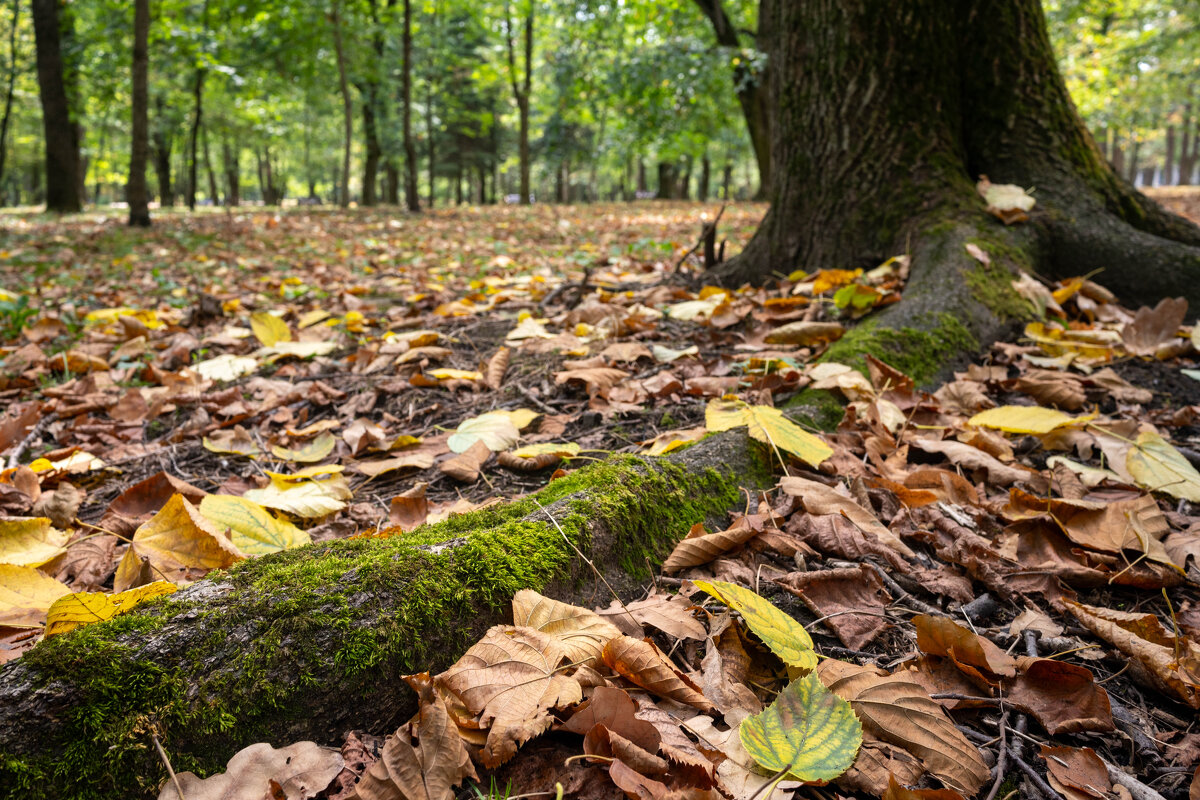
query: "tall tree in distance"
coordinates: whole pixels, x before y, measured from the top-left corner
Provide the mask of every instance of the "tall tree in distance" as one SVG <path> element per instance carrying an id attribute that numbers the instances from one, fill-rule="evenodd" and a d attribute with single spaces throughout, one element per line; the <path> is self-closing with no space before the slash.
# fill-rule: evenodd
<path id="1" fill-rule="evenodd" d="M 353 108 L 347 75 L 347 69 L 343 37 L 341 11 L 341 0 L 333 0 L 331 19 L 333 30 L 340 91 L 343 102 L 343 123 L 344 133 L 342 166 L 340 172 L 338 192 L 339 196 L 338 201 L 342 207 L 348 207 L 350 202 L 349 187 L 349 178 L 353 123 Z"/>
<path id="2" fill-rule="evenodd" d="M 0 184 L 2 184 L 6 162 L 8 133 L 11 119 L 16 78 L 19 70 L 18 30 L 21 0 L 12 0 L 12 9 L 8 51 L 8 76 L 3 115 L 0 121 Z"/>
<path id="3" fill-rule="evenodd" d="M 523 24 L 523 45 L 524 69 L 522 77 L 518 78 L 515 50 L 515 35 L 510 3 L 506 0 L 504 14 L 507 60 L 510 80 L 519 115 L 519 139 L 520 205 L 527 205 L 531 204 L 531 187 L 530 140 L 529 130 L 530 118 L 530 98 L 531 92 L 534 14 L 534 0 L 525 0 L 527 8 Z"/>
<path id="4" fill-rule="evenodd" d="M 1018 266 L 1051 277 L 1083 275 L 1103 265 L 1102 283 L 1129 302 L 1152 302 L 1181 294 L 1200 310 L 1200 228 L 1166 212 L 1110 170 L 1076 112 L 1056 64 L 1040 0 L 1012 0 L 999 6 L 980 0 L 912 0 L 901 8 L 885 0 L 762 0 L 762 26 L 771 30 L 772 162 L 776 167 L 769 212 L 746 250 L 717 270 L 727 284 L 763 280 L 798 269 L 871 267 L 898 253 L 911 256 L 911 276 L 902 301 L 878 314 L 878 327 L 965 330 L 979 342 L 990 341 L 1002 330 L 1003 312 L 981 284 L 980 269 L 990 270 L 991 285 L 1009 293 L 1010 269 Z M 1007 227 L 988 215 L 974 183 L 984 174 L 993 182 L 1037 188 L 1028 224 Z M 993 250 L 992 264 L 985 268 L 967 254 L 967 244 Z"/>
<path id="5" fill-rule="evenodd" d="M 149 200 L 146 173 L 149 147 L 148 98 L 148 37 L 150 18 L 149 0 L 135 0 L 133 29 L 134 37 L 132 68 L 132 111 L 130 172 L 126 190 L 129 207 L 128 225 L 133 226 L 149 226 L 151 222 L 148 205 Z"/>
<path id="6" fill-rule="evenodd" d="M 72 111 L 64 80 L 64 61 L 62 49 L 62 21 L 59 14 L 59 0 L 31 0 L 36 47 L 36 60 L 45 142 L 46 180 L 46 210 L 63 214 L 82 211 L 81 193 L 79 189 L 82 179 L 79 146 L 79 128 L 72 118 Z"/>
<path id="7" fill-rule="evenodd" d="M 411 0 L 404 0 L 404 15 L 402 37 L 402 69 L 401 90 L 403 145 L 405 153 L 405 197 L 407 209 L 412 212 L 420 212 L 420 201 L 418 191 L 417 158 L 412 129 L 412 21 Z"/>

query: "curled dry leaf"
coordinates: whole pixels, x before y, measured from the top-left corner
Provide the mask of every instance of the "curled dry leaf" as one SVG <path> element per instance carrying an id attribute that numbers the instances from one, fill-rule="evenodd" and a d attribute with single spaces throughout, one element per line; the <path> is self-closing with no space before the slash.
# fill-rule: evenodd
<path id="1" fill-rule="evenodd" d="M 566 651 L 556 638 L 531 628 L 495 625 L 448 670 L 436 677 L 438 682 L 456 695 L 472 714 L 477 715 L 479 724 L 489 728 L 486 743 L 478 756 L 485 767 L 496 767 L 513 756 L 520 745 L 547 729 L 551 723 L 548 709 L 566 706 L 583 699 L 579 684 L 559 672 L 560 665 L 566 658 Z"/>
<path id="2" fill-rule="evenodd" d="M 918 759 L 927 770 L 945 784 L 969 797 L 975 794 L 991 774 L 977 747 L 966 739 L 943 709 L 921 686 L 902 674 L 890 675 L 874 669 L 828 659 L 820 665 L 816 673 L 832 692 L 850 702 L 866 730 L 885 742 L 901 747 Z"/>
<path id="3" fill-rule="evenodd" d="M 831 569 L 807 572 L 794 572 L 773 581 L 778 585 L 799 596 L 818 617 L 827 618 L 823 621 L 849 649 L 861 650 L 890 624 L 881 612 L 892 600 L 876 571 L 865 564 L 855 568 Z M 864 610 L 872 613 L 853 613 Z"/>
<path id="4" fill-rule="evenodd" d="M 225 772 L 203 779 L 190 772 L 179 773 L 177 778 L 187 800 L 262 800 L 267 794 L 271 781 L 275 781 L 291 800 L 305 800 L 314 797 L 328 786 L 342 769 L 344 761 L 336 749 L 321 747 L 308 740 L 278 749 L 266 743 L 253 744 L 240 751 L 229 760 Z M 167 779 L 160 791 L 159 800 L 177 800 L 178 795 L 174 782 Z"/>
<path id="5" fill-rule="evenodd" d="M 1162 298 L 1154 309 L 1144 306 L 1138 309 L 1132 321 L 1125 325 L 1121 332 L 1121 339 L 1126 350 L 1133 355 L 1146 356 L 1154 356 L 1159 346 L 1175 338 L 1184 321 L 1188 306 L 1187 299 L 1181 298 Z"/>
<path id="6" fill-rule="evenodd" d="M 1068 800 L 1101 800 L 1108 797 L 1113 788 L 1104 761 L 1090 748 L 1080 748 L 1042 745 L 1039 751 L 1047 766 L 1047 779 L 1051 786 Z"/>
<path id="7" fill-rule="evenodd" d="M 439 470 L 457 480 L 468 483 L 473 483 L 478 479 L 480 470 L 485 462 L 490 458 L 492 452 L 487 443 L 482 440 L 477 440 L 464 451 L 439 465 Z"/>
<path id="8" fill-rule="evenodd" d="M 622 604 L 616 601 L 598 614 L 610 621 L 624 633 L 636 638 L 644 636 L 643 625 L 649 625 L 675 638 L 702 640 L 707 636 L 704 625 L 693 616 L 691 601 L 681 595 L 653 592 L 643 600 Z"/>
<path id="9" fill-rule="evenodd" d="M 511 354 L 511 349 L 502 345 L 488 362 L 484 374 L 484 381 L 491 389 L 498 390 L 501 386 L 510 362 Z"/>
<path id="10" fill-rule="evenodd" d="M 815 481 L 797 477 L 785 477 L 779 484 L 783 491 L 799 498 L 808 512 L 817 516 L 836 514 L 843 516 L 853 524 L 905 557 L 914 558 L 914 552 L 885 526 L 869 511 L 848 497 L 839 494 L 831 488 Z"/>
<path id="11" fill-rule="evenodd" d="M 621 635 L 608 641 L 603 648 L 603 661 L 608 667 L 640 687 L 656 695 L 695 707 L 707 712 L 716 712 L 715 706 L 703 696 L 699 686 L 675 667 L 652 642 Z"/>
<path id="12" fill-rule="evenodd" d="M 914 617 L 912 621 L 917 633 L 917 646 L 924 653 L 949 658 L 961 670 L 974 677 L 995 684 L 997 677 L 1014 677 L 1016 661 L 990 641 L 948 618 L 922 614 Z"/>
<path id="13" fill-rule="evenodd" d="M 618 628 L 592 611 L 546 597 L 532 590 L 526 589 L 516 592 L 512 601 L 514 624 L 538 630 L 555 638 L 564 649 L 568 661 L 574 664 L 593 664 L 599 661 L 604 645 L 611 639 L 621 635 Z"/>
<path id="14" fill-rule="evenodd" d="M 740 546 L 760 532 L 749 525 L 746 517 L 741 517 L 727 530 L 714 533 L 706 533 L 701 523 L 694 526 L 686 537 L 677 544 L 662 566 L 663 572 L 669 575 L 674 574 L 685 568 L 706 564 L 718 557 Z"/>
<path id="15" fill-rule="evenodd" d="M 1108 731 L 1114 728 L 1108 694 L 1102 687 L 1096 684 L 1092 673 L 1084 667 L 1055 659 L 1023 658 L 1018 661 L 1018 674 L 1005 688 L 1004 693 L 1013 704 L 1030 714 L 1052 735 L 1085 731 Z"/>

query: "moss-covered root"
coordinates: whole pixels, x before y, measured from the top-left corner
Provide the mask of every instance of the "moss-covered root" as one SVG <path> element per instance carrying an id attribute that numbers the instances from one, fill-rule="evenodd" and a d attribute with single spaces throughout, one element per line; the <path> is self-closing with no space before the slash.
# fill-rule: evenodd
<path id="1" fill-rule="evenodd" d="M 1030 268 L 1036 244 L 1031 232 L 1006 228 L 997 220 L 980 212 L 958 211 L 936 223 L 915 225 L 910 236 L 912 244 L 912 270 L 902 301 L 867 319 L 831 346 L 821 359 L 846 363 L 865 370 L 863 355 L 870 354 L 906 373 L 922 386 L 936 383 L 984 347 L 1033 314 L 1033 308 L 1011 288 L 1018 268 Z M 968 244 L 983 252 L 989 263 L 985 265 L 968 251 Z M 937 213 L 925 218 L 938 219 Z"/>
<path id="2" fill-rule="evenodd" d="M 726 512 L 744 503 L 739 487 L 763 487 L 771 480 L 768 460 L 740 431 L 717 435 L 666 459 L 613 458 L 555 481 L 535 496 L 561 526 L 562 534 L 528 498 L 470 514 L 399 537 L 332 542 L 249 561 L 122 617 L 46 641 L 0 670 L 0 796 L 31 798 L 126 798 L 150 795 L 165 775 L 150 734 L 156 732 L 176 768 L 206 774 L 222 767 L 235 751 L 258 740 L 282 744 L 305 739 L 334 743 L 349 728 L 388 733 L 415 709 L 400 674 L 446 667 L 489 626 L 504 620 L 512 593 L 526 586 L 569 601 L 604 604 L 607 593 L 576 553 L 575 546 L 592 558 L 611 584 L 629 594 L 696 521 L 724 522 Z"/>

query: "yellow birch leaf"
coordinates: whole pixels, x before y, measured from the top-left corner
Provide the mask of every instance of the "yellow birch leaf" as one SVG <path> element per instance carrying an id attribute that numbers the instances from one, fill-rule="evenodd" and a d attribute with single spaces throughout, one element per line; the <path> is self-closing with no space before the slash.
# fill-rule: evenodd
<path id="1" fill-rule="evenodd" d="M 147 561 L 155 577 L 175 582 L 193 580 L 213 569 L 227 567 L 244 557 L 223 533 L 180 494 L 174 494 L 160 511 L 136 530 L 128 550 L 118 566 L 114 580 L 114 588 L 121 591 L 135 587 L 142 572 L 142 561 Z"/>
<path id="2" fill-rule="evenodd" d="M 549 442 L 527 445 L 512 451 L 512 455 L 521 458 L 535 458 L 541 455 L 554 455 L 567 458 L 577 456 L 581 449 L 577 443 L 557 443 Z"/>
<path id="3" fill-rule="evenodd" d="M 502 412 L 490 412 L 465 420 L 447 440 L 447 445 L 454 453 L 462 453 L 469 449 L 476 441 L 483 441 L 493 453 L 506 450 L 516 444 L 520 437 L 519 429 L 509 414 Z"/>
<path id="4" fill-rule="evenodd" d="M 478 371 L 464 370 L 448 368 L 435 368 L 437 369 L 426 370 L 425 374 L 439 380 L 449 380 L 453 379 L 458 380 L 479 381 L 483 379 L 483 374 Z"/>
<path id="5" fill-rule="evenodd" d="M 772 704 L 760 713 L 746 718 L 741 724 L 739 734 L 742 744 L 758 765 L 770 772 L 805 781 L 823 783 L 834 780 L 854 764 L 862 741 L 862 726 L 849 703 L 828 691 L 814 672 L 809 672 L 783 689 Z"/>
<path id="6" fill-rule="evenodd" d="M 310 441 L 296 448 L 287 448 L 277 445 L 271 446 L 271 452 L 277 457 L 287 461 L 305 463 L 309 463 L 321 461 L 331 453 L 335 446 L 336 440 L 328 431 L 324 431 Z"/>
<path id="7" fill-rule="evenodd" d="M 254 556 L 262 555 L 311 544 L 311 538 L 308 533 L 297 528 L 289 522 L 275 518 L 262 506 L 244 498 L 228 495 L 208 495 L 201 500 L 200 513 L 218 525 L 229 529 L 232 542 L 244 554 Z"/>
<path id="8" fill-rule="evenodd" d="M 1038 406 L 1023 406 L 1007 405 L 985 410 L 968 419 L 968 424 L 978 427 L 987 427 L 1011 433 L 1040 435 L 1049 433 L 1058 428 L 1088 421 L 1094 418 L 1095 414 L 1076 417 L 1057 410 Z"/>
<path id="9" fill-rule="evenodd" d="M 739 400 L 722 398 L 711 401 L 706 408 L 706 428 L 711 432 L 725 431 L 735 427 L 747 426 L 749 435 L 759 441 L 789 453 L 815 467 L 833 455 L 833 449 L 818 437 L 805 431 L 783 415 L 781 410 L 768 406 L 751 406 Z"/>
<path id="10" fill-rule="evenodd" d="M 7 564 L 32 567 L 41 566 L 64 552 L 69 535 L 52 527 L 51 519 L 40 517 L 11 518 L 0 521 L 0 564 Z"/>
<path id="11" fill-rule="evenodd" d="M 1177 449 L 1155 432 L 1146 431 L 1141 433 L 1126 455 L 1125 467 L 1140 487 L 1148 490 L 1162 492 L 1178 498 L 1200 503 L 1200 474 Z"/>
<path id="12" fill-rule="evenodd" d="M 289 342 L 293 339 L 286 323 L 279 317 L 271 313 L 265 312 L 256 312 L 251 315 L 250 324 L 254 335 L 264 347 L 273 347 L 281 342 Z"/>
<path id="13" fill-rule="evenodd" d="M 811 637 L 801 624 L 768 601 L 750 590 L 731 583 L 715 581 L 695 581 L 695 585 L 741 615 L 752 632 L 785 663 L 800 670 L 812 670 L 818 664 Z"/>
<path id="14" fill-rule="evenodd" d="M 110 595 L 100 592 L 84 592 L 69 594 L 60 598 L 53 603 L 47 614 L 46 637 L 62 634 L 86 625 L 102 622 L 129 611 L 147 600 L 174 592 L 178 588 L 168 581 L 156 581 L 126 591 Z"/>
<path id="15" fill-rule="evenodd" d="M 71 593 L 70 587 L 31 567 L 4 564 L 0 564 L 0 626 L 15 627 L 38 627 L 43 624 L 47 610 L 58 598 Z"/>
<path id="16" fill-rule="evenodd" d="M 353 496 L 340 465 L 324 465 L 304 469 L 290 475 L 266 471 L 272 483 L 264 488 L 247 491 L 244 495 L 246 499 L 264 506 L 306 518 L 319 518 L 343 509 L 346 505 L 344 501 Z"/>

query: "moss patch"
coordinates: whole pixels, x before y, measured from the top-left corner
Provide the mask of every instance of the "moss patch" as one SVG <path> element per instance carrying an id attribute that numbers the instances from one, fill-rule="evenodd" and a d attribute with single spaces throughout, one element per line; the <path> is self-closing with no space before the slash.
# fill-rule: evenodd
<path id="1" fill-rule="evenodd" d="M 973 352 L 979 348 L 979 340 L 951 313 L 927 314 L 928 326 L 921 329 L 909 327 L 894 329 L 883 326 L 872 320 L 868 320 L 851 329 L 822 355 L 821 360 L 848 364 L 867 374 L 865 355 L 869 354 L 910 376 L 917 384 L 925 384 L 937 375 L 949 361 L 965 352 Z"/>
<path id="2" fill-rule="evenodd" d="M 992 265 L 978 264 L 965 272 L 965 278 L 973 297 L 1003 321 L 1026 320 L 1036 316 L 1033 306 L 1013 289 L 1012 282 L 1015 276 L 1011 268 L 1021 268 L 1031 272 L 1032 264 L 1029 254 L 1020 248 L 1002 244 L 992 240 L 979 239 L 970 241 L 992 257 Z"/>
<path id="3" fill-rule="evenodd" d="M 788 410 L 787 415 L 799 423 L 824 431 L 833 431 L 843 419 L 846 405 L 839 395 L 827 390 L 807 388 L 803 390 L 782 404 Z"/>
<path id="4" fill-rule="evenodd" d="M 517 589 L 531 588 L 562 596 L 593 578 L 574 552 L 576 546 L 596 560 L 618 586 L 623 573 L 643 577 L 693 525 L 742 504 L 740 486 L 764 486 L 771 476 L 764 457 L 731 458 L 713 444 L 708 465 L 702 442 L 686 460 L 615 458 L 555 481 L 533 497 L 553 514 L 562 532 L 543 517 L 531 498 L 464 515 L 400 536 L 325 543 L 248 561 L 178 594 L 158 600 L 126 616 L 48 640 L 0 671 L 0 687 L 28 686 L 21 699 L 40 688 L 64 698 L 50 719 L 19 722 L 23 736 L 6 742 L 0 756 L 0 785 L 23 797 L 120 798 L 153 794 L 165 774 L 149 738 L 156 731 L 175 768 L 205 774 L 220 770 L 235 751 L 258 740 L 280 745 L 313 736 L 319 724 L 330 742 L 352 727 L 387 733 L 413 710 L 399 675 L 448 665 L 488 626 L 502 620 Z"/>

